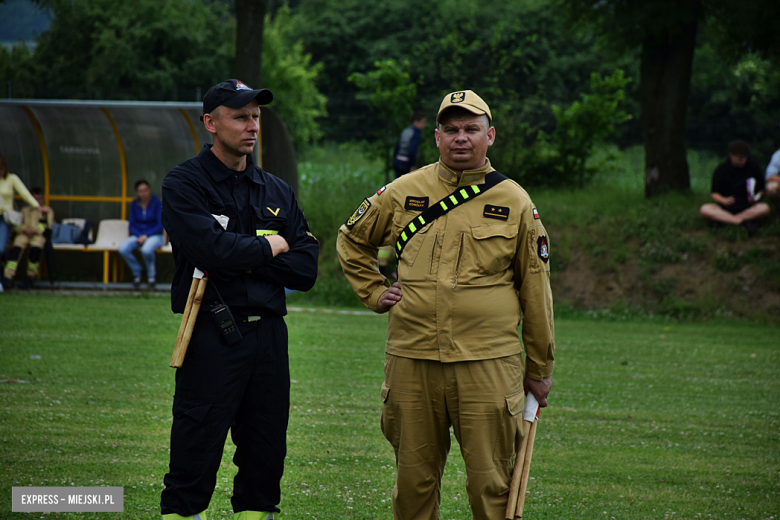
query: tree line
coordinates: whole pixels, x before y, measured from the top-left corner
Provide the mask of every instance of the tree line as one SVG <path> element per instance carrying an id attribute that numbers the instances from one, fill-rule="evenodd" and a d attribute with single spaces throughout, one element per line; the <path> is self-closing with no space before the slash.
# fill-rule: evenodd
<path id="1" fill-rule="evenodd" d="M 759 160 L 765 160 L 780 143 L 780 45 L 772 24 L 780 14 L 780 3 L 773 0 L 572 0 L 503 2 L 496 0 L 389 0 L 379 3 L 352 0 L 148 0 L 120 4 L 108 0 L 39 0 L 52 15 L 52 26 L 40 36 L 34 53 L 21 47 L 0 50 L 0 82 L 12 81 L 20 98 L 28 88 L 32 96 L 193 100 L 196 87 L 204 88 L 234 74 L 253 86 L 261 85 L 280 91 L 275 103 L 299 147 L 324 139 L 385 143 L 409 115 L 408 109 L 420 109 L 433 117 L 444 93 L 467 88 L 477 91 L 495 108 L 495 120 L 501 138 L 496 149 L 503 169 L 521 172 L 519 181 L 534 184 L 554 184 L 577 179 L 586 183 L 589 173 L 582 156 L 609 141 L 621 145 L 643 143 L 646 151 L 646 195 L 689 189 L 686 143 L 722 150 L 730 139 L 740 137 L 752 142 Z M 392 114 L 371 105 L 371 93 L 385 87 L 355 80 L 372 74 L 381 81 L 404 81 L 415 87 Z"/>

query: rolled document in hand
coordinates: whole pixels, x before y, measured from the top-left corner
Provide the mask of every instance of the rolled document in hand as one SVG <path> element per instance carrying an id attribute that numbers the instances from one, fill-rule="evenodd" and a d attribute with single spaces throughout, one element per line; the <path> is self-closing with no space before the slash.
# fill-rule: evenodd
<path id="1" fill-rule="evenodd" d="M 538 401 L 534 395 L 530 391 L 526 396 L 525 405 L 523 415 L 525 421 L 529 422 L 533 422 L 535 419 L 538 420 L 539 414 L 539 405 Z"/>

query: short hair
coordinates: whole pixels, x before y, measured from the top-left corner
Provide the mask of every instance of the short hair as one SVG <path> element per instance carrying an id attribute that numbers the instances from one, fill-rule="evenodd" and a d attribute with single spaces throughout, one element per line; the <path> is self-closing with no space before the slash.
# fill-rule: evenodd
<path id="1" fill-rule="evenodd" d="M 144 179 L 140 179 L 136 181 L 134 186 L 134 190 L 137 190 L 139 187 L 140 186 L 145 184 L 146 185 L 151 188 L 149 182 Z"/>
<path id="2" fill-rule="evenodd" d="M 751 149 L 749 143 L 743 140 L 736 139 L 730 142 L 728 146 L 728 150 L 729 154 L 742 157 L 748 157 L 750 153 Z"/>
<path id="3" fill-rule="evenodd" d="M 413 123 L 421 120 L 426 119 L 426 118 L 425 114 L 421 111 L 415 111 L 412 116 L 411 122 Z"/>
<path id="4" fill-rule="evenodd" d="M 442 125 L 442 121 L 445 121 L 453 117 L 477 117 L 484 122 L 486 130 L 491 127 L 490 118 L 485 114 L 478 115 L 468 110 L 461 107 L 448 107 L 439 117 L 438 129 L 441 130 Z"/>
<path id="5" fill-rule="evenodd" d="M 0 154 L 0 165 L 5 172 L 8 173 L 9 169 L 8 163 L 7 160 L 4 155 Z"/>
<path id="6" fill-rule="evenodd" d="M 39 187 L 37 186 L 30 188 L 30 193 L 33 195 L 41 195 L 43 194 L 43 190 Z"/>

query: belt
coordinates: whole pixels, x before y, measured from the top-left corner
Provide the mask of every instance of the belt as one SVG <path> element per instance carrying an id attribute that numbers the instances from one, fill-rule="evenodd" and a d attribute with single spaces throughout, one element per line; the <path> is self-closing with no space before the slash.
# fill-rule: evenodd
<path id="1" fill-rule="evenodd" d="M 242 323 L 249 323 L 257 321 L 259 321 L 263 318 L 260 316 L 243 316 L 238 318 L 238 321 Z"/>

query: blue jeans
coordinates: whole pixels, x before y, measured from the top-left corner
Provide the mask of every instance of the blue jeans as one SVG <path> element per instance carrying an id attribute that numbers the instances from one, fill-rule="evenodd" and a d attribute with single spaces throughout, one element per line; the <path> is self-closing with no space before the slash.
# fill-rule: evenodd
<path id="1" fill-rule="evenodd" d="M 11 230 L 5 221 L 2 214 L 0 214 L 0 257 L 5 253 L 6 247 L 10 234 Z"/>
<path id="2" fill-rule="evenodd" d="M 134 278 L 138 278 L 141 276 L 142 268 L 140 264 L 133 254 L 134 250 L 140 247 L 142 256 L 146 265 L 147 279 L 154 279 L 156 276 L 155 261 L 155 251 L 163 245 L 164 241 L 163 234 L 149 236 L 141 247 L 136 241 L 138 237 L 132 235 L 120 245 L 118 251 L 133 272 Z"/>

